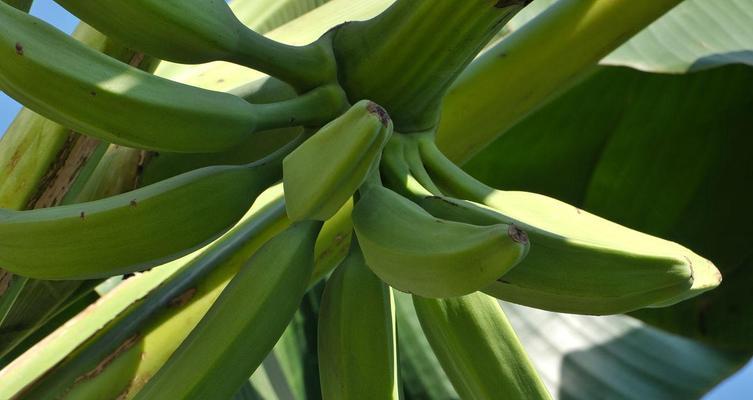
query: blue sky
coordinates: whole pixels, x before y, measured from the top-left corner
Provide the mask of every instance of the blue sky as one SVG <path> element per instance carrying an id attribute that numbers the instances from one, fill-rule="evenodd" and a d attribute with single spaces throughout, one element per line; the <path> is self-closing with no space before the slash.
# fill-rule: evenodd
<path id="1" fill-rule="evenodd" d="M 749 363 L 745 368 L 716 388 L 703 399 L 707 400 L 740 400 L 753 399 L 753 363 Z M 51 23 L 60 29 L 68 33 L 72 32 L 78 22 L 75 18 L 61 8 L 51 0 L 36 0 L 32 9 L 33 14 Z M 1 136 L 20 108 L 20 105 L 5 95 L 4 93 L 0 92 L 0 134 Z"/>

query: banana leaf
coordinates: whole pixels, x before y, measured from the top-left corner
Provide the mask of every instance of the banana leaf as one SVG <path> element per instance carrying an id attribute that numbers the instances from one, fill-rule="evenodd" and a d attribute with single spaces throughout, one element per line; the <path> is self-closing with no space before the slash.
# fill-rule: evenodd
<path id="1" fill-rule="evenodd" d="M 721 65 L 736 63 L 753 65 L 753 26 L 750 22 L 753 17 L 753 3 L 747 0 L 685 0 L 646 29 L 636 35 L 601 61 L 601 65 L 626 66 L 649 72 L 682 73 L 712 68 Z M 508 33 L 518 28 L 555 2 L 557 0 L 535 0 L 513 19 L 508 26 Z"/>

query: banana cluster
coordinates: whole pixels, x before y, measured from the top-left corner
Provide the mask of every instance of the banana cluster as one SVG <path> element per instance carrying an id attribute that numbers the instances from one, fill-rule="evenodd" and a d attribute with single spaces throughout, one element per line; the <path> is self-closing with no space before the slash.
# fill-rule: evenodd
<path id="1" fill-rule="evenodd" d="M 125 387 L 127 395 L 139 398 L 230 398 L 272 349 L 292 318 L 310 283 L 337 267 L 327 280 L 318 321 L 318 345 L 322 394 L 327 399 L 397 399 L 401 396 L 394 289 L 411 294 L 420 326 L 450 381 L 464 399 L 545 399 L 550 397 L 507 320 L 497 299 L 553 311 L 602 315 L 670 305 L 716 287 L 722 278 L 712 263 L 679 244 L 644 234 L 539 194 L 491 189 L 463 172 L 436 148 L 432 132 L 395 133 L 391 117 L 380 105 L 345 92 L 337 81 L 329 33 L 310 46 L 296 47 L 273 42 L 245 27 L 222 0 L 175 1 L 153 0 L 116 1 L 55 0 L 102 31 L 131 46 L 168 60 L 192 64 L 223 59 L 259 69 L 287 82 L 284 100 L 255 105 L 236 95 L 211 91 L 156 77 L 87 48 L 40 21 L 0 1 L 0 88 L 45 117 L 110 143 L 163 152 L 224 154 L 242 143 L 244 148 L 258 131 L 295 127 L 305 132 L 257 162 L 238 165 L 215 165 L 194 169 L 126 193 L 94 201 L 22 212 L 0 209 L 0 268 L 37 279 L 91 279 L 142 271 L 196 252 L 199 256 L 160 291 L 212 286 L 201 278 L 191 277 L 191 264 L 210 270 L 237 255 L 246 261 L 211 305 L 190 316 L 200 322 L 182 328 L 181 338 L 140 383 Z M 248 210 L 260 194 L 281 179 L 284 188 L 285 230 Z M 57 370 L 18 386 L 29 393 L 50 393 L 79 384 L 79 377 Z M 100 348 L 84 346 L 65 363 L 85 375 Z M 189 298 L 150 297 L 150 315 L 174 303 L 190 303 Z M 270 229 L 252 238 L 253 223 L 243 223 L 209 247 L 245 216 Z M 138 329 L 154 328 L 156 321 L 145 317 L 127 327 L 138 342 Z M 102 347 L 107 331 L 93 340 Z M 149 29 L 133 29 L 132 21 L 138 21 Z M 253 251 L 234 253 L 246 243 Z M 330 241 L 320 251 L 316 241 Z"/>

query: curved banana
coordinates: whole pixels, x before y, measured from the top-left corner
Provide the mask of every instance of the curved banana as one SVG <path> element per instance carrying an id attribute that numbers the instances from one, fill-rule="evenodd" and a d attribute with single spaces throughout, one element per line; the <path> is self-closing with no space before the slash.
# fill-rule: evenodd
<path id="1" fill-rule="evenodd" d="M 137 271 L 172 260 L 188 253 L 218 236 L 242 217 L 257 196 L 280 177 L 280 158 L 298 143 L 294 142 L 269 157 L 256 163 L 239 166 L 216 166 L 199 169 L 127 193 L 96 201 L 50 208 L 24 211 L 0 210 L 0 266 L 20 275 L 43 279 L 87 279 Z"/>
<path id="2" fill-rule="evenodd" d="M 378 163 L 384 146 L 392 133 L 392 123 L 385 110 L 375 103 L 363 99 L 354 105 L 345 113 L 322 128 L 285 158 L 283 162 L 283 178 L 287 212 L 292 221 L 296 221 L 305 219 L 326 220 L 333 216 L 354 193 Z"/>
<path id="3" fill-rule="evenodd" d="M 551 398 L 497 301 L 481 292 L 462 297 L 443 299 L 430 299 L 413 296 L 415 310 L 425 335 L 438 358 L 449 379 L 462 399 L 474 400 L 501 399 L 518 399 L 522 400 Z"/>
<path id="4" fill-rule="evenodd" d="M 132 47 L 159 58 L 185 64 L 195 64 L 218 60 L 233 61 L 295 83 L 303 83 L 311 86 L 321 83 L 330 76 L 334 76 L 334 59 L 330 50 L 320 42 L 304 47 L 291 46 L 268 39 L 245 26 L 233 13 L 226 1 L 204 0 L 132 0 L 128 1 L 114 0 L 55 0 L 63 7 L 106 35 Z"/>
<path id="5" fill-rule="evenodd" d="M 378 185 L 371 185 L 361 190 L 361 197 L 356 204 L 352 215 L 355 231 L 368 265 L 382 280 L 399 290 L 427 297 L 449 297 L 467 294 L 489 285 L 521 261 L 528 251 L 528 241 L 524 232 L 514 225 L 502 224 L 479 226 L 437 219 L 409 200 L 390 190 Z"/>
<path id="6" fill-rule="evenodd" d="M 669 305 L 717 286 L 721 279 L 719 272 L 710 262 L 678 244 L 632 230 L 545 196 L 532 193 L 495 191 L 484 201 L 497 206 L 492 208 L 461 200 L 438 196 L 426 196 L 417 201 L 421 206 L 437 217 L 483 225 L 504 223 L 514 224 L 527 232 L 532 247 L 526 258 L 515 268 L 483 290 L 487 293 L 507 301 L 551 311 L 595 315 L 621 313 L 649 306 Z"/>
<path id="7" fill-rule="evenodd" d="M 0 89 L 38 113 L 79 132 L 121 145 L 153 150 L 196 153 L 218 152 L 232 148 L 256 131 L 295 125 L 318 124 L 341 112 L 343 98 L 342 91 L 334 85 L 323 86 L 296 98 L 278 103 L 253 105 L 234 95 L 201 89 L 164 79 L 139 70 L 89 48 L 42 21 L 0 2 L 0 84 Z"/>
<path id="8" fill-rule="evenodd" d="M 399 399 L 399 387 L 397 361 L 395 307 L 392 290 L 379 279 L 367 266 L 356 240 L 352 241 L 349 255 L 328 279 L 321 301 L 318 330 L 318 352 L 322 399 L 354 400 L 369 399 Z"/>
<path id="9" fill-rule="evenodd" d="M 314 221 L 305 221 L 293 225 L 267 242 L 248 262 L 231 281 L 204 317 L 167 362 L 137 395 L 135 399 L 148 399 L 163 398 L 167 392 L 172 399 L 189 399 L 231 398 L 233 394 L 258 366 L 273 347 L 296 311 L 306 289 L 314 264 L 314 245 L 322 222 Z"/>

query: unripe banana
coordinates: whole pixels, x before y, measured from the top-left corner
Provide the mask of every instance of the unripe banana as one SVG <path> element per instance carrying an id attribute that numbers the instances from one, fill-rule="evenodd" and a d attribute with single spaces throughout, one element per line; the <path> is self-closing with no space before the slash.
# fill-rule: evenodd
<path id="1" fill-rule="evenodd" d="M 89 1 L 85 0 L 55 0 L 58 4 L 95 28 L 120 42 L 162 59 L 186 64 L 203 63 L 225 58 L 237 44 L 247 29 L 243 26 L 230 9 L 225 1 L 199 0 L 132 0 L 128 1 L 112 0 Z"/>
<path id="2" fill-rule="evenodd" d="M 332 217 L 363 183 L 369 173 L 379 162 L 382 150 L 392 134 L 392 124 L 385 110 L 378 105 L 367 100 L 362 100 L 354 105 L 345 113 L 325 126 L 285 158 L 283 162 L 283 178 L 287 212 L 292 221 L 311 219 L 324 221 Z"/>
<path id="3" fill-rule="evenodd" d="M 270 240 L 258 251 L 231 281 L 204 317 L 167 362 L 137 395 L 136 399 L 151 399 L 162 398 L 167 394 L 174 399 L 229 399 L 258 366 L 273 347 L 296 311 L 307 286 L 314 265 L 314 246 L 321 222 L 305 221 L 294 225 Z"/>
<path id="4" fill-rule="evenodd" d="M 369 267 L 385 282 L 397 289 L 427 297 L 449 297 L 467 294 L 487 286 L 503 275 L 522 260 L 528 251 L 528 241 L 524 232 L 515 226 L 501 223 L 488 226 L 479 226 L 438 219 L 434 217 L 409 200 L 386 188 L 372 184 L 364 190 L 354 209 L 352 217 L 355 231 Z"/>
<path id="5" fill-rule="evenodd" d="M 720 274 L 710 262 L 678 244 L 638 232 L 601 218 L 554 199 L 533 193 L 496 191 L 489 194 L 486 201 L 496 207 L 490 208 L 467 201 L 444 197 L 429 196 L 418 200 L 420 205 L 437 217 L 483 225 L 505 223 L 514 224 L 527 232 L 531 245 L 530 253 L 518 266 L 485 289 L 486 293 L 507 301 L 551 311 L 595 315 L 621 313 L 645 307 L 671 304 L 713 288 L 720 282 Z"/>
<path id="6" fill-rule="evenodd" d="M 191 254 L 147 272 L 138 274 L 114 289 L 88 312 L 80 314 L 50 337 L 27 352 L 25 356 L 0 372 L 0 398 L 56 399 L 64 392 L 66 399 L 131 399 L 168 359 L 208 310 L 232 278 L 253 254 L 269 240 L 290 225 L 285 215 L 281 186 L 277 185 L 261 194 L 252 208 L 239 223 L 215 242 Z"/>
<path id="7" fill-rule="evenodd" d="M 0 89 L 38 113 L 77 131 L 117 144 L 145 149 L 178 152 L 202 153 L 228 150 L 246 139 L 255 131 L 286 126 L 319 122 L 341 107 L 341 91 L 326 87 L 314 90 L 298 98 L 278 103 L 253 105 L 233 95 L 196 88 L 158 77 L 132 67 L 89 48 L 42 21 L 0 2 L 0 80 Z M 303 113 L 302 117 L 290 122 L 293 113 Z M 335 109 L 324 110 L 335 104 Z"/>
<path id="8" fill-rule="evenodd" d="M 461 297 L 444 299 L 430 299 L 413 296 L 415 310 L 424 333 L 447 375 L 461 398 L 465 400 L 512 399 L 530 400 L 537 399 L 549 399 L 550 395 L 527 356 L 514 331 L 496 300 L 480 292 Z"/>
<path id="9" fill-rule="evenodd" d="M 392 290 L 386 285 L 368 268 L 356 241 L 354 239 L 348 256 L 328 279 L 321 301 L 318 330 L 318 351 L 322 398 L 336 400 L 399 399 L 399 388 L 397 365 L 395 306 Z"/>
<path id="10" fill-rule="evenodd" d="M 257 196 L 280 177 L 280 159 L 294 143 L 269 158 L 258 162 L 241 166 L 216 166 L 199 169 L 127 193 L 96 201 L 50 208 L 22 211 L 0 210 L 0 266 L 20 275 L 43 279 L 86 279 L 142 270 L 177 258 L 190 252 L 218 236 L 242 217 Z"/>
<path id="11" fill-rule="evenodd" d="M 276 42 L 257 33 L 245 26 L 233 13 L 226 1 L 204 0 L 100 0 L 96 1 L 82 0 L 55 0 L 62 6 L 95 28 L 125 44 L 159 58 L 185 64 L 195 64 L 218 60 L 232 61 L 296 83 L 302 83 L 311 87 L 324 81 L 330 74 L 334 76 L 334 60 L 328 47 L 318 43 L 304 47 L 296 47 Z"/>

